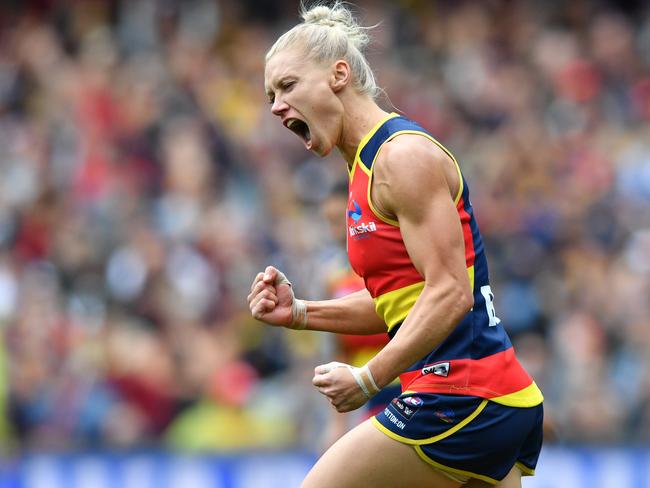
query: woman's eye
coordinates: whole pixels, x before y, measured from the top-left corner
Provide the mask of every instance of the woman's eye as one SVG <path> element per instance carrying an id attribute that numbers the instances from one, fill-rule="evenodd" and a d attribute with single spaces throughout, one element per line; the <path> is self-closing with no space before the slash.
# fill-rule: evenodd
<path id="1" fill-rule="evenodd" d="M 285 82 L 282 87 L 285 91 L 287 91 L 291 89 L 295 84 L 295 81 L 288 81 L 290 82 Z"/>

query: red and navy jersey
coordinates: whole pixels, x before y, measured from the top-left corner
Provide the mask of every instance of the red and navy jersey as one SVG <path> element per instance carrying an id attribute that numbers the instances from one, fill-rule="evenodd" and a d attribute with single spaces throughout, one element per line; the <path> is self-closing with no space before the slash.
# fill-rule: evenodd
<path id="1" fill-rule="evenodd" d="M 393 335 L 412 309 L 424 286 L 424 280 L 411 261 L 401 235 L 399 222 L 379 212 L 373 205 L 370 196 L 374 162 L 383 144 L 402 134 L 416 134 L 427 138 L 445 151 L 456 166 L 461 183 L 455 202 L 464 237 L 466 266 L 474 297 L 474 306 L 441 344 L 399 377 L 404 391 L 456 394 L 477 396 L 510 406 L 526 407 L 538 405 L 543 401 L 542 394 L 532 379 L 517 360 L 510 340 L 495 312 L 482 240 L 469 198 L 469 190 L 453 155 L 416 123 L 396 114 L 391 114 L 378 123 L 361 141 L 350 172 L 349 198 L 347 217 L 347 243 L 349 260 L 355 272 L 361 276 L 375 303 L 377 312 L 386 322 L 389 335 Z"/>

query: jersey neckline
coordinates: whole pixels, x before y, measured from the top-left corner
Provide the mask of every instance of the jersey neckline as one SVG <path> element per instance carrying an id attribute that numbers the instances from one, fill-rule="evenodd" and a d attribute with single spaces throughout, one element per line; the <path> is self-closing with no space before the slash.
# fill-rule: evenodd
<path id="1" fill-rule="evenodd" d="M 377 131 L 389 120 L 396 117 L 400 117 L 400 114 L 392 112 L 382 118 L 361 140 L 357 148 L 353 162 L 352 168 L 348 168 L 349 176 L 352 177 L 359 160 L 361 151 Z"/>

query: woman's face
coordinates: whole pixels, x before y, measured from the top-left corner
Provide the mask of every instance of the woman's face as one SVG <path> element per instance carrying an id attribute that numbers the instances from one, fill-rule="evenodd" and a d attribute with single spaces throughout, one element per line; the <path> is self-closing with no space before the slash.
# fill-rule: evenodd
<path id="1" fill-rule="evenodd" d="M 309 60 L 300 49 L 288 49 L 277 53 L 267 62 L 265 72 L 265 89 L 272 107 L 272 113 L 280 117 L 283 125 L 299 136 L 307 149 L 323 156 L 329 154 L 339 141 L 343 109 L 343 105 L 332 89 L 333 75 L 332 67 Z"/>

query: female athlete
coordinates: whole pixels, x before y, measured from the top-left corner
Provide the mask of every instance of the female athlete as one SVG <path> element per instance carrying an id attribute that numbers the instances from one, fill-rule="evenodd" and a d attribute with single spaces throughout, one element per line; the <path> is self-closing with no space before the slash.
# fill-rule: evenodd
<path id="1" fill-rule="evenodd" d="M 369 40 L 366 28 L 360 27 L 347 7 L 337 2 L 333 7 L 318 6 L 302 12 L 303 21 L 280 37 L 266 55 L 265 86 L 273 114 L 301 139 L 306 149 L 325 157 L 336 147 L 347 162 L 350 176 L 347 221 L 348 256 L 354 271 L 364 279 L 365 289 L 337 299 L 318 301 L 297 300 L 289 281 L 280 270 L 269 266 L 255 277 L 248 300 L 253 317 L 270 325 L 347 334 L 370 334 L 386 331 L 392 340 L 361 368 L 335 362 L 315 367 L 313 384 L 340 413 L 357 409 L 398 376 L 403 390 L 384 410 L 344 435 L 320 458 L 301 485 L 306 488 L 377 486 L 386 487 L 420 486 L 442 488 L 496 486 L 502 488 L 521 487 L 521 476 L 534 473 L 542 442 L 543 397 L 535 383 L 518 362 L 505 329 L 495 311 L 484 248 L 470 200 L 468 187 L 453 155 L 413 120 L 381 109 L 376 100 L 379 91 L 363 51 Z"/>

